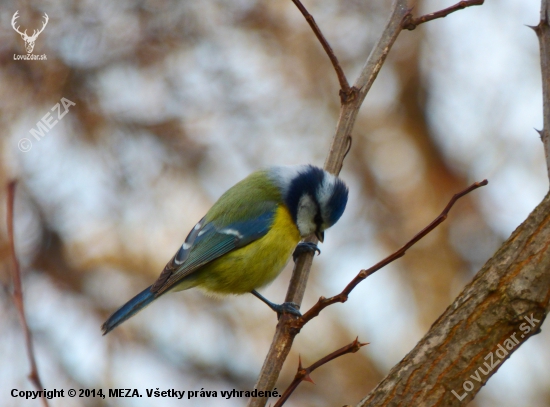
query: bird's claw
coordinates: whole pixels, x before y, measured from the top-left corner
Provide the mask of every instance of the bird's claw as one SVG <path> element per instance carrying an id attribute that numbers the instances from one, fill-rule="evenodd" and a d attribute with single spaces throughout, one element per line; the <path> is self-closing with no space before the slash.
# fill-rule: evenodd
<path id="1" fill-rule="evenodd" d="M 279 320 L 283 313 L 287 313 L 299 317 L 303 316 L 302 315 L 299 310 L 299 306 L 295 303 L 291 302 L 284 302 L 286 303 L 278 304 L 274 304 L 274 306 L 273 310 L 276 311 Z"/>
<path id="2" fill-rule="evenodd" d="M 314 255 L 317 251 L 319 255 L 321 252 L 317 245 L 315 243 L 309 242 L 300 242 L 296 247 L 293 253 L 293 258 L 294 262 L 296 262 L 299 256 L 305 253 L 312 252 Z"/>

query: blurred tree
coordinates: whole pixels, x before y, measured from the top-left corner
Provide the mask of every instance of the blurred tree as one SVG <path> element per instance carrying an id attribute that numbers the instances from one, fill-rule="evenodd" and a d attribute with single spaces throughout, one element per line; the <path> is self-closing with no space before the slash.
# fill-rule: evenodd
<path id="1" fill-rule="evenodd" d="M 339 110 L 338 83 L 325 54 L 292 2 L 163 1 L 72 3 L 56 0 L 48 3 L 8 1 L 2 5 L 0 36 L 0 181 L 20 179 L 16 205 L 16 244 L 22 265 L 29 323 L 34 335 L 43 383 L 48 388 L 105 388 L 252 389 L 276 322 L 270 310 L 249 306 L 256 301 L 248 296 L 218 300 L 193 292 L 169 296 L 104 339 L 98 327 L 108 314 L 138 290 L 153 281 L 190 229 L 224 190 L 258 166 L 309 162 L 322 164 Z M 503 0 L 486 12 L 477 9 L 401 35 L 357 119 L 353 146 L 342 173 L 353 194 L 345 217 L 327 236 L 322 255 L 316 259 L 304 304 L 306 308 L 321 295 L 334 295 L 359 271 L 398 247 L 436 215 L 451 195 L 474 178 L 483 178 L 485 169 L 467 167 L 468 153 L 452 153 L 441 137 L 458 138 L 458 129 L 492 122 L 497 130 L 487 132 L 488 144 L 508 143 L 495 122 L 532 99 L 528 82 L 518 91 L 499 95 L 514 102 L 496 116 L 451 122 L 445 135 L 436 124 L 444 119 L 433 112 L 434 97 L 451 85 L 436 81 L 439 66 L 429 58 L 436 42 L 448 46 L 443 26 L 451 27 L 455 37 L 463 36 L 464 28 L 452 26 L 457 19 L 484 27 L 486 41 L 496 41 L 502 31 L 496 22 L 511 20 L 521 26 L 531 5 Z M 445 225 L 408 253 L 406 257 L 359 288 L 347 304 L 334 307 L 300 334 L 278 383 L 283 389 L 294 375 L 299 355 L 309 363 L 358 336 L 371 344 L 366 349 L 315 372 L 316 386 L 301 386 L 287 405 L 330 405 L 352 403 L 363 397 L 412 346 L 459 292 L 475 271 L 545 193 L 535 181 L 521 183 L 524 178 L 542 179 L 527 148 L 514 150 L 518 161 L 507 166 L 508 182 L 490 184 L 500 211 L 491 211 L 472 196 L 465 200 Z M 349 78 L 358 72 L 387 19 L 390 2 L 324 1 L 306 4 L 337 53 Z M 10 300 L 7 234 L 0 232 L 1 277 L 0 356 L 8 362 L 0 367 L 0 394 L 8 394 L 11 388 L 28 389 L 27 365 L 16 315 Z M 479 406 L 517 406 L 516 398 L 498 396 L 498 387 L 505 385 L 532 407 L 547 405 L 550 372 L 536 361 L 548 361 L 548 349 L 538 344 L 517 358 L 530 366 L 522 383 L 503 368 L 477 399 Z M 47 61 L 14 61 L 13 55 L 26 54 L 23 41 L 9 24 L 17 9 L 22 27 L 39 28 L 44 11 L 51 19 L 35 44 L 34 54 L 47 54 Z M 77 104 L 39 141 L 28 131 L 64 96 Z M 465 37 L 457 53 L 445 55 L 451 65 L 473 63 L 476 38 Z M 55 406 L 119 405 L 119 400 L 55 399 Z M 266 290 L 270 298 L 283 298 L 289 275 L 288 271 Z M 454 93 L 455 104 L 439 107 L 451 112 L 470 109 L 471 100 Z M 532 44 L 508 42 L 510 54 L 530 53 Z M 523 213 L 508 194 L 519 184 L 522 188 Z M 469 77 L 484 77 L 483 66 L 459 80 L 467 89 Z M 22 152 L 17 146 L 24 137 L 32 143 L 30 151 Z M 430 2 L 415 7 L 426 12 L 442 7 Z M 220 405 L 220 399 L 199 399 L 197 405 Z M 526 77 L 535 76 L 536 63 L 524 68 Z M 537 125 L 524 113 L 523 129 Z M 223 400 L 224 406 L 243 404 L 244 400 Z M 5 406 L 20 405 L 20 400 L 7 398 Z M 158 405 L 173 405 L 176 400 L 158 399 Z M 494 212 L 510 216 L 502 223 Z M 507 163 L 491 166 L 498 173 Z M 463 249 L 475 245 L 476 255 Z M 492 63 L 498 64 L 496 48 Z"/>

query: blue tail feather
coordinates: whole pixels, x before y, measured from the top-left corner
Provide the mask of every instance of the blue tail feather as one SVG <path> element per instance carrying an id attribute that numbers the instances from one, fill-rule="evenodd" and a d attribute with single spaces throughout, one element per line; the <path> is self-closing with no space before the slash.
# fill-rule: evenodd
<path id="1" fill-rule="evenodd" d="M 155 293 L 151 292 L 151 286 L 150 286 L 138 294 L 130 300 L 110 316 L 102 326 L 103 335 L 105 335 L 117 326 L 131 317 L 151 303 L 152 301 L 156 299 Z"/>

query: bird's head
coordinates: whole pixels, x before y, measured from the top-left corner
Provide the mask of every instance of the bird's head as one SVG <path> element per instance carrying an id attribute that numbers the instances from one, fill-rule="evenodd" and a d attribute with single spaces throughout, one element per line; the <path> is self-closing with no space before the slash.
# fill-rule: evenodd
<path id="1" fill-rule="evenodd" d="M 324 241 L 324 231 L 336 223 L 343 213 L 348 199 L 348 189 L 342 180 L 320 168 L 310 165 L 301 165 L 297 166 L 274 167 L 271 172 L 274 180 L 281 189 L 284 201 L 302 237 L 315 234 L 320 242 Z"/>

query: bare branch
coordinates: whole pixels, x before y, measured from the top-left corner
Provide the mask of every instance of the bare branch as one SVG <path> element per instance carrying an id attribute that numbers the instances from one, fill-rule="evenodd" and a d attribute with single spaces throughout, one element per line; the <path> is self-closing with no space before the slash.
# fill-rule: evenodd
<path id="1" fill-rule="evenodd" d="M 361 270 L 357 276 L 349 283 L 341 293 L 330 298 L 320 297 L 317 303 L 301 317 L 292 322 L 293 328 L 300 329 L 309 321 L 319 315 L 322 310 L 330 305 L 340 302 L 341 303 L 346 302 L 351 291 L 362 281 L 377 271 L 398 259 L 404 256 L 407 250 L 433 230 L 446 219 L 450 210 L 459 199 L 472 191 L 488 184 L 487 180 L 474 183 L 464 190 L 454 195 L 439 216 L 436 217 L 431 223 L 418 233 L 414 237 L 398 250 L 373 266 L 365 270 Z"/>
<path id="2" fill-rule="evenodd" d="M 393 7 L 392 13 L 380 38 L 372 50 L 360 74 L 352 87 L 356 93 L 354 98 L 345 104 L 342 104 L 335 134 L 333 138 L 329 153 L 325 161 L 324 168 L 328 171 L 337 175 L 341 170 L 344 158 L 349 145 L 349 142 L 358 112 L 367 94 L 375 80 L 394 43 L 401 31 L 403 22 L 410 13 L 406 0 L 396 0 Z"/>
<path id="3" fill-rule="evenodd" d="M 381 37 L 371 52 L 363 69 L 354 86 L 357 90 L 357 96 L 349 102 L 342 105 L 339 120 L 329 153 L 325 162 L 324 168 L 331 173 L 338 174 L 342 167 L 344 158 L 348 149 L 352 130 L 360 107 L 366 95 L 378 73 L 385 59 L 402 28 L 403 21 L 409 10 L 405 0 L 395 0 L 392 13 Z M 291 348 L 295 336 L 299 331 L 289 326 L 296 317 L 284 313 L 279 320 L 272 343 L 255 386 L 259 390 L 273 390 L 283 364 Z M 311 254 L 306 253 L 298 258 L 294 268 L 285 301 L 301 304 L 305 290 L 313 258 Z M 250 398 L 247 407 L 261 407 L 265 405 L 267 398 Z M 316 242 L 316 237 L 311 237 L 308 241 Z"/>
<path id="4" fill-rule="evenodd" d="M 36 363 L 32 341 L 32 336 L 28 326 L 25 314 L 19 264 L 15 250 L 14 229 L 14 204 L 16 185 L 16 181 L 11 181 L 8 185 L 7 190 L 8 194 L 7 211 L 7 216 L 8 236 L 10 243 L 10 248 L 13 265 L 13 300 L 18 312 L 21 324 L 24 331 L 26 344 L 27 352 L 31 367 L 31 371 L 29 375 L 30 380 L 37 390 L 43 390 Z M 48 403 L 43 393 L 40 393 L 43 406 L 48 407 Z"/>
<path id="5" fill-rule="evenodd" d="M 349 84 L 341 66 L 333 50 L 321 31 L 312 15 L 307 10 L 299 0 L 292 0 L 303 15 L 312 29 L 328 56 L 336 72 L 341 88 L 340 92 L 341 102 L 346 104 L 353 96 L 353 92 L 349 85 Z"/>
<path id="6" fill-rule="evenodd" d="M 468 7 L 480 5 L 484 5 L 484 0 L 464 0 L 452 6 L 442 10 L 432 13 L 427 14 L 417 18 L 413 18 L 411 15 L 405 20 L 403 28 L 409 30 L 413 30 L 419 25 L 436 19 L 443 18 L 450 14 Z"/>
<path id="7" fill-rule="evenodd" d="M 410 10 L 407 5 L 407 0 L 395 0 L 391 15 L 381 36 L 372 50 L 359 76 L 351 88 L 354 97 L 342 103 L 338 122 L 331 146 L 324 165 L 324 169 L 334 174 L 338 175 L 341 169 L 350 144 L 352 131 L 360 108 L 394 43 L 403 28 L 404 23 L 410 14 Z M 291 348 L 293 341 L 299 330 L 293 326 L 296 317 L 284 313 L 279 320 L 273 340 L 255 387 L 259 390 L 273 390 L 283 364 Z M 299 257 L 295 265 L 285 300 L 300 305 L 305 291 L 313 258 L 312 254 L 307 253 Z M 250 398 L 247 407 L 263 407 L 268 399 L 264 398 Z M 307 241 L 317 243 L 316 237 L 310 237 Z"/>
<path id="8" fill-rule="evenodd" d="M 337 358 L 349 353 L 355 353 L 362 347 L 368 345 L 368 343 L 360 343 L 357 337 L 353 342 L 341 348 L 322 358 L 307 368 L 302 368 L 301 358 L 299 358 L 299 365 L 294 379 L 274 406 L 275 407 L 279 407 L 283 405 L 302 381 L 307 381 L 314 383 L 309 374 L 321 366 Z"/>
<path id="9" fill-rule="evenodd" d="M 549 23 L 550 19 L 550 0 L 541 0 L 541 15 L 539 24 L 535 27 L 531 27 L 536 31 L 539 41 L 541 64 L 543 103 L 543 129 L 539 133 L 543 142 L 544 146 L 547 165 L 547 171 L 550 179 L 550 27 Z"/>
<path id="10" fill-rule="evenodd" d="M 404 359 L 392 369 L 386 377 L 358 406 L 362 407 L 417 406 L 466 406 L 507 359 L 531 337 L 539 332 L 550 307 L 550 205 L 550 193 L 514 232 L 477 274 L 474 279 L 435 322 L 427 333 Z"/>

